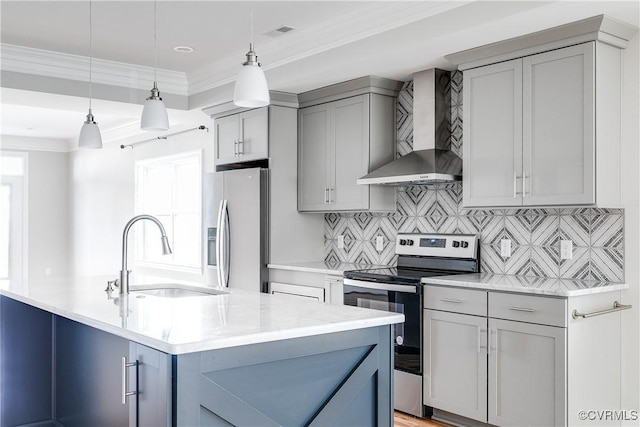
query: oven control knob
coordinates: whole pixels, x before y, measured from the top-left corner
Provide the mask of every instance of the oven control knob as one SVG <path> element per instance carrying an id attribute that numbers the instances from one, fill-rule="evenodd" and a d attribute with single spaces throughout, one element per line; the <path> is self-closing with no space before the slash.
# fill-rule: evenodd
<path id="1" fill-rule="evenodd" d="M 400 243 L 401 246 L 403 246 L 407 244 L 407 241 L 405 239 L 401 239 L 399 243 Z"/>
<path id="2" fill-rule="evenodd" d="M 397 336 L 396 339 L 396 343 L 399 345 L 403 345 L 404 340 L 402 336 Z"/>
<path id="3" fill-rule="evenodd" d="M 468 248 L 469 244 L 467 241 L 461 241 L 461 247 L 464 248 Z"/>
<path id="4" fill-rule="evenodd" d="M 460 242 L 455 240 L 452 243 L 453 247 L 456 248 L 460 247 Z"/>
<path id="5" fill-rule="evenodd" d="M 413 240 L 407 240 L 407 245 L 409 246 L 413 246 L 414 242 Z"/>

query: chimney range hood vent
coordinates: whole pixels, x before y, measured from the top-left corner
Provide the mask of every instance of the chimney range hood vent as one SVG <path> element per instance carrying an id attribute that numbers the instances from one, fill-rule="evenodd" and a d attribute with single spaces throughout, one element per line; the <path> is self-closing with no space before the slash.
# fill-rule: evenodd
<path id="1" fill-rule="evenodd" d="M 462 160 L 450 150 L 451 137 L 450 128 L 450 73 L 444 70 L 432 69 L 414 74 L 414 90 L 413 113 L 414 135 L 414 151 L 404 156 L 382 166 L 357 180 L 357 184 L 400 185 L 426 185 L 445 182 L 460 181 L 462 177 Z"/>

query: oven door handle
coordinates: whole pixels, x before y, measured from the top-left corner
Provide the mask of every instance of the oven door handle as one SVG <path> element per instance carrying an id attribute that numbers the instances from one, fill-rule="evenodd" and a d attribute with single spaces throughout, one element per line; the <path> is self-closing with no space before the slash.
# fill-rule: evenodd
<path id="1" fill-rule="evenodd" d="M 416 285 L 403 285 L 384 283 L 366 281 L 344 278 L 344 285 L 353 286 L 366 289 L 371 289 L 393 291 L 407 293 L 418 293 Z"/>

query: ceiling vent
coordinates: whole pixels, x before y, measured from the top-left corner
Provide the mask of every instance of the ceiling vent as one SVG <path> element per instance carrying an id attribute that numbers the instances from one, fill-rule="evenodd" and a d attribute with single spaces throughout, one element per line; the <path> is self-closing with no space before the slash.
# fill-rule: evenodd
<path id="1" fill-rule="evenodd" d="M 277 37 L 291 32 L 297 30 L 297 28 L 285 25 L 282 25 L 269 32 L 266 35 L 273 37 Z"/>

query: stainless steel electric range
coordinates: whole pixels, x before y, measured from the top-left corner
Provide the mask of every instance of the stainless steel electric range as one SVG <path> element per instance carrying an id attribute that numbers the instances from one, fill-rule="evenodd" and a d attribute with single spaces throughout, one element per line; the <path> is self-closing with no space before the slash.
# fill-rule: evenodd
<path id="1" fill-rule="evenodd" d="M 394 391 L 395 409 L 420 417 L 424 415 L 422 391 L 423 291 L 421 278 L 478 272 L 480 267 L 479 241 L 477 235 L 447 234 L 398 234 L 396 240 L 397 265 L 394 267 L 344 271 L 344 304 L 374 309 L 404 313 L 405 323 L 395 325 L 394 336 Z"/>

